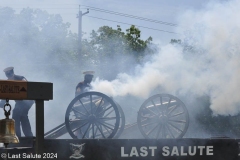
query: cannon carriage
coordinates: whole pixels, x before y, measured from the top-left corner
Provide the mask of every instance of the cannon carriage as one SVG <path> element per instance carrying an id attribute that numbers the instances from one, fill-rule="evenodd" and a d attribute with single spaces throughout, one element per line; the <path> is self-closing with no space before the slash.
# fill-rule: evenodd
<path id="1" fill-rule="evenodd" d="M 75 97 L 70 103 L 67 108 L 65 115 L 65 122 L 54 128 L 45 134 L 45 138 L 57 138 L 64 134 L 68 132 L 72 138 L 83 139 L 94 139 L 119 138 L 124 130 L 128 127 L 137 127 L 144 138 L 151 139 L 181 138 L 183 137 L 187 130 L 189 123 L 189 117 L 188 112 L 184 104 L 181 100 L 174 96 L 169 94 L 157 94 L 152 96 L 145 100 L 138 110 L 137 117 L 137 122 L 133 124 L 126 125 L 125 119 L 125 115 L 121 106 L 112 98 L 102 93 L 90 91 L 81 94 Z"/>

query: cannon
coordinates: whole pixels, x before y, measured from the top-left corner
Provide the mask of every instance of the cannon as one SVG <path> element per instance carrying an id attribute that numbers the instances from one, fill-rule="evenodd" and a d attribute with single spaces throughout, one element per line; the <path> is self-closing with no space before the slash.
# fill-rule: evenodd
<path id="1" fill-rule="evenodd" d="M 95 139 L 118 138 L 127 126 L 125 123 L 125 116 L 123 111 L 120 105 L 112 98 L 100 92 L 89 91 L 81 94 L 75 97 L 70 103 L 67 108 L 65 115 L 65 122 L 54 128 L 45 134 L 45 138 L 57 138 L 64 134 L 68 132 L 72 138 L 77 139 Z M 137 122 L 133 124 L 128 126 L 132 127 L 137 125 L 142 135 L 147 139 L 157 139 L 178 138 L 182 138 L 186 132 L 189 124 L 189 116 L 186 107 L 182 101 L 176 97 L 172 95 L 168 94 L 157 94 L 146 99 L 140 107 L 137 116 Z"/>

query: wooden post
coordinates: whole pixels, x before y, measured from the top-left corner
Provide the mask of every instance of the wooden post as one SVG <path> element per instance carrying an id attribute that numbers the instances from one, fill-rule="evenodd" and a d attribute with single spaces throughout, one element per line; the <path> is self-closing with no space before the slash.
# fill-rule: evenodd
<path id="1" fill-rule="evenodd" d="M 53 98 L 53 85 L 52 83 L 40 82 L 36 82 L 16 81 L 4 80 L 0 80 L 0 99 L 19 100 L 35 100 L 36 108 L 36 141 L 35 150 L 36 154 L 42 154 L 44 151 L 44 100 L 52 100 Z"/>

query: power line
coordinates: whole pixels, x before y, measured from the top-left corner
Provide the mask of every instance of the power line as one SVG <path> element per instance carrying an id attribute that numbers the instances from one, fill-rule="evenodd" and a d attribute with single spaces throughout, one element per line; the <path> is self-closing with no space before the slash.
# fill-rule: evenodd
<path id="1" fill-rule="evenodd" d="M 174 27 L 178 25 L 177 24 L 171 23 L 155 20 L 142 17 L 140 17 L 132 15 L 120 13 L 102 9 L 89 6 L 84 5 L 80 5 L 83 6 L 88 7 L 87 9 L 89 8 L 93 10 L 107 13 L 117 15 L 126 17 L 131 18 L 137 19 L 145 21 L 153 22 L 154 23 L 158 23 L 166 25 L 169 25 Z M 144 28 L 157 31 L 169 33 L 176 34 L 181 34 L 179 33 L 163 30 L 157 29 L 143 26 L 131 24 L 123 22 L 116 21 L 102 18 L 91 16 L 87 16 L 85 17 L 89 17 L 102 20 L 113 22 L 124 24 L 138 26 L 136 27 Z M 62 8 L 51 7 L 47 8 L 43 8 L 46 9 L 66 9 L 66 7 Z M 19 8 L 15 7 L 15 9 L 22 9 L 24 8 Z M 74 6 L 73 8 L 75 8 Z M 42 7 L 41 9 L 43 9 Z"/>
<path id="2" fill-rule="evenodd" d="M 112 14 L 120 16 L 124 16 L 125 17 L 137 19 L 145 21 L 154 22 L 152 23 L 157 23 L 165 25 L 173 26 L 174 27 L 178 26 L 178 24 L 171 23 L 157 20 L 141 17 L 128 14 L 120 13 L 121 12 L 116 12 L 112 11 L 99 8 L 89 6 L 85 5 L 80 5 L 83 6 L 88 7 L 87 9 L 91 8 L 89 9 L 100 12 Z M 70 7 L 72 8 L 66 7 L 60 7 L 62 8 L 56 7 L 45 7 L 40 9 L 78 9 L 75 7 Z M 15 7 L 15 9 L 22 9 L 24 8 Z M 70 4 L 66 4 L 63 6 L 68 5 L 72 5 Z M 39 6 L 36 7 L 37 8 L 39 8 Z M 31 7 L 31 8 L 35 8 L 35 7 Z M 15 6 L 17 6 L 16 3 Z M 20 6 L 19 4 L 18 6 Z M 44 6 L 43 4 L 42 6 Z M 2 7 L 1 5 L 0 7 Z"/>
<path id="3" fill-rule="evenodd" d="M 135 19 L 151 22 L 160 24 L 164 25 L 173 26 L 171 27 L 175 27 L 179 26 L 176 24 L 162 21 L 146 18 L 137 16 L 121 13 L 112 11 L 98 8 L 84 5 L 80 5 L 82 6 L 89 7 L 85 9 L 89 9 L 90 8 L 92 10 L 100 12 L 112 14 L 120 16 L 122 16 Z M 43 9 L 76 9 L 76 7 L 69 8 L 63 7 L 65 8 L 51 7 L 46 7 L 44 8 L 40 8 Z M 14 9 L 24 9 L 22 8 L 14 7 L 16 8 Z M 37 9 L 39 7 L 38 5 Z"/>
<path id="4" fill-rule="evenodd" d="M 142 17 L 131 15 L 118 12 L 116 12 L 108 10 L 97 8 L 89 6 L 84 5 L 80 5 L 83 6 L 88 7 L 88 8 L 93 10 L 96 11 L 107 13 L 116 15 L 120 16 L 124 16 L 125 17 L 137 19 L 145 21 L 154 22 L 152 23 L 157 23 L 165 25 L 173 26 L 174 27 L 179 26 L 176 24 L 167 22 L 151 19 Z"/>
<path id="5" fill-rule="evenodd" d="M 119 23 L 123 24 L 132 25 L 143 28 L 154 30 L 164 32 L 175 34 L 181 34 L 179 33 L 169 31 L 161 30 L 148 27 L 136 25 L 123 22 L 116 21 L 102 18 L 91 16 L 87 16 L 85 17 L 89 17 L 103 20 L 113 22 Z"/>

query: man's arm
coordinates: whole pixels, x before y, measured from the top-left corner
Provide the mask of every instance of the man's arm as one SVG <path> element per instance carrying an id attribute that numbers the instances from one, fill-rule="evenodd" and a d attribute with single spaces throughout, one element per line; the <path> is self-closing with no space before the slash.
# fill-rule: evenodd
<path id="1" fill-rule="evenodd" d="M 24 76 L 22 80 L 23 81 L 27 81 L 27 80 Z"/>
<path id="2" fill-rule="evenodd" d="M 76 86 L 75 93 L 75 97 L 79 95 L 83 92 L 82 87 L 83 89 L 83 83 L 82 82 L 78 83 L 78 85 Z"/>
<path id="3" fill-rule="evenodd" d="M 77 87 L 75 93 L 75 97 L 79 95 L 81 92 L 81 88 L 79 87 Z"/>

